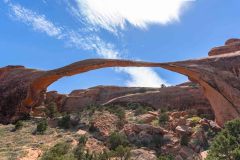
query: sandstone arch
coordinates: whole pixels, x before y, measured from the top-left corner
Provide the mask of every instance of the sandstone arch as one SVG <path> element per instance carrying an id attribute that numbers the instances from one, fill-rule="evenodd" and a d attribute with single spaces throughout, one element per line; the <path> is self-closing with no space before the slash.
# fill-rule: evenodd
<path id="1" fill-rule="evenodd" d="M 65 76 L 69 76 L 81 73 L 100 68 L 109 67 L 128 67 L 132 66 L 139 67 L 160 67 L 189 76 L 189 79 L 198 83 L 203 87 L 206 96 L 210 102 L 216 117 L 216 121 L 222 126 L 227 121 L 236 118 L 240 116 L 240 62 L 240 52 L 236 52 L 236 45 L 240 44 L 235 42 L 229 41 L 228 46 L 224 46 L 223 49 L 218 47 L 215 52 L 221 51 L 221 54 L 213 54 L 213 56 L 201 59 L 166 63 L 156 63 L 122 60 L 100 59 L 91 59 L 77 62 L 64 67 L 48 71 L 43 71 L 25 68 L 21 66 L 8 66 L 0 69 L 0 121 L 3 123 L 13 122 L 18 119 L 29 113 L 32 107 L 38 104 L 41 100 L 41 98 L 47 87 L 52 83 Z M 228 49 L 232 47 L 233 45 L 235 49 Z M 211 53 L 215 53 L 214 49 Z M 231 53 L 227 52 L 231 51 Z"/>

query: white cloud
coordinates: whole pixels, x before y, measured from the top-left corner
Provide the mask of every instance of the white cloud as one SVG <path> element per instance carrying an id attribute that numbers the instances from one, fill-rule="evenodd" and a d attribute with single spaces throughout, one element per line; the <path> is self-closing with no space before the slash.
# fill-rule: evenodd
<path id="1" fill-rule="evenodd" d="M 50 21 L 46 19 L 44 15 L 39 15 L 36 13 L 19 5 L 15 4 L 9 3 L 9 5 L 12 11 L 12 16 L 24 23 L 33 27 L 33 29 L 38 31 L 43 32 L 52 37 L 55 37 L 59 39 L 63 36 L 61 28 L 56 26 Z M 7 0 L 6 3 L 8 2 Z"/>
<path id="2" fill-rule="evenodd" d="M 150 87 L 159 87 L 162 85 L 160 84 L 170 85 L 167 82 L 159 77 L 156 72 L 155 72 L 150 68 L 135 68 L 129 67 L 131 68 L 122 68 L 122 70 L 129 74 L 131 78 L 126 82 L 127 86 L 135 87 L 139 86 Z"/>
<path id="3" fill-rule="evenodd" d="M 150 24 L 166 24 L 173 21 L 178 21 L 183 7 L 187 4 L 194 0 L 76 0 L 78 5 L 79 9 L 87 19 L 89 22 L 95 25 L 98 25 L 106 29 L 111 31 L 115 31 L 117 27 L 124 28 L 127 22 L 131 24 L 136 27 L 142 28 L 146 28 Z"/>
<path id="4" fill-rule="evenodd" d="M 56 25 L 45 17 L 45 15 L 40 15 L 33 11 L 16 4 L 9 3 L 12 12 L 11 16 L 24 23 L 32 27 L 34 30 L 42 32 L 48 35 L 48 36 L 63 40 L 69 46 L 86 50 L 94 50 L 101 57 L 106 58 L 117 59 L 121 59 L 122 57 L 119 51 L 115 47 L 112 43 L 108 43 L 103 40 L 95 34 L 91 33 L 92 29 L 88 30 L 88 29 L 84 32 L 89 32 L 87 35 L 83 34 L 79 31 L 66 29 L 66 27 L 61 27 Z M 142 68 L 130 67 L 128 68 L 119 68 L 114 71 L 125 73 L 129 75 L 130 79 L 126 81 L 126 85 L 129 86 L 156 87 L 158 87 L 162 84 L 168 84 L 163 80 L 161 79 L 153 69 L 149 68 Z"/>

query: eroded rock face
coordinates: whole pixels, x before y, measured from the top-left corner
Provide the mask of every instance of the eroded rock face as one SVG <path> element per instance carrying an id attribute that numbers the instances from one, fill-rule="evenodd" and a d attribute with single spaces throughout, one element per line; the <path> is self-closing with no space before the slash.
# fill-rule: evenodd
<path id="1" fill-rule="evenodd" d="M 137 103 L 151 107 L 155 109 L 165 108 L 181 110 L 192 109 L 196 109 L 199 114 L 212 114 L 212 110 L 208 101 L 204 96 L 202 88 L 198 85 L 194 83 L 186 83 L 176 86 L 169 87 L 163 88 L 154 88 L 132 87 L 104 86 L 98 86 L 83 90 L 76 90 L 71 93 L 67 95 L 58 94 L 55 92 L 47 92 L 47 102 L 55 101 L 60 107 L 60 111 L 65 112 L 76 112 L 80 111 L 85 107 L 89 105 L 118 105 L 127 106 L 130 104 Z"/>
<path id="2" fill-rule="evenodd" d="M 142 67 L 160 67 L 186 75 L 191 80 L 198 83 L 203 87 L 205 96 L 208 98 L 214 112 L 217 123 L 222 126 L 227 121 L 236 118 L 240 116 L 240 62 L 240 49 L 238 40 L 231 40 L 226 43 L 227 45 L 213 50 L 209 52 L 210 57 L 200 59 L 166 63 L 152 63 L 121 60 L 113 60 L 95 59 L 80 61 L 58 69 L 47 71 L 42 71 L 30 69 L 27 69 L 21 66 L 11 66 L 0 68 L 0 121 L 3 123 L 7 123 L 12 122 L 29 114 L 31 108 L 41 101 L 42 98 L 47 87 L 52 83 L 65 76 L 69 76 L 100 68 L 109 67 L 127 67 L 131 66 Z"/>
<path id="3" fill-rule="evenodd" d="M 204 96 L 204 94 L 202 88 L 197 85 L 193 83 L 186 83 L 178 86 L 174 86 L 156 89 L 157 90 L 146 90 L 146 92 L 140 93 L 130 94 L 126 94 L 122 96 L 117 97 L 110 100 L 105 103 L 106 105 L 113 104 L 123 104 L 125 105 L 131 103 L 138 103 L 147 105 L 152 107 L 156 109 L 166 108 L 173 109 L 181 110 L 192 109 L 196 109 L 200 115 L 204 113 L 208 114 L 212 114 L 211 113 L 210 105 L 208 101 Z"/>

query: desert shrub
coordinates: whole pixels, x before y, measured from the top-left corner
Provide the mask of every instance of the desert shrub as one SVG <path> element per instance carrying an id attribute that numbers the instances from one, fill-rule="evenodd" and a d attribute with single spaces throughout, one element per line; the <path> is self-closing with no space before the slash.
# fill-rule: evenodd
<path id="1" fill-rule="evenodd" d="M 88 132 L 94 133 L 92 132 L 97 132 L 98 130 L 94 125 L 94 123 L 92 122 L 90 122 L 88 130 L 90 131 Z"/>
<path id="2" fill-rule="evenodd" d="M 80 144 L 78 144 L 78 146 L 76 148 L 74 152 L 74 156 L 76 159 L 77 160 L 98 160 L 97 157 L 98 156 L 94 154 L 89 152 L 88 150 L 85 150 L 84 146 Z"/>
<path id="3" fill-rule="evenodd" d="M 119 119 L 121 120 L 125 120 L 125 109 L 124 111 L 123 107 L 117 107 L 114 112 L 115 115 L 118 116 Z"/>
<path id="4" fill-rule="evenodd" d="M 147 113 L 148 111 L 145 107 L 141 106 L 140 106 L 137 108 L 136 109 L 134 113 L 135 115 L 136 116 Z"/>
<path id="5" fill-rule="evenodd" d="M 78 144 L 81 145 L 79 144 L 84 145 L 85 145 L 88 139 L 88 137 L 84 135 L 82 136 L 78 139 Z"/>
<path id="6" fill-rule="evenodd" d="M 110 152 L 110 157 L 117 157 L 121 159 L 122 160 L 129 160 L 131 155 L 130 152 L 130 148 L 129 147 L 125 147 L 121 145 L 120 145 L 116 148 L 115 149 L 115 150 Z"/>
<path id="7" fill-rule="evenodd" d="M 66 114 L 68 115 L 64 115 L 58 122 L 58 126 L 61 128 L 65 129 L 69 129 L 71 124 L 71 122 L 70 115 Z"/>
<path id="8" fill-rule="evenodd" d="M 158 157 L 158 160 L 174 160 L 174 157 L 171 155 L 162 155 Z"/>
<path id="9" fill-rule="evenodd" d="M 123 134 L 116 132 L 114 132 L 110 134 L 109 139 L 109 145 L 110 149 L 114 150 L 119 146 L 121 145 L 125 147 L 128 146 L 129 143 L 126 136 Z"/>
<path id="10" fill-rule="evenodd" d="M 200 114 L 199 117 L 208 119 L 209 120 L 214 120 L 214 115 L 210 113 L 206 114 L 208 113 L 204 114 Z"/>
<path id="11" fill-rule="evenodd" d="M 166 124 L 166 123 L 169 119 L 169 117 L 167 113 L 165 112 L 161 113 L 160 112 L 159 120 L 159 124 Z"/>
<path id="12" fill-rule="evenodd" d="M 140 105 L 139 103 L 134 103 L 132 102 L 127 104 L 127 108 L 132 110 L 136 110 Z"/>
<path id="13" fill-rule="evenodd" d="M 188 117 L 190 118 L 195 116 L 198 115 L 198 111 L 195 109 L 192 109 L 188 110 Z"/>
<path id="14" fill-rule="evenodd" d="M 48 120 L 44 119 L 40 121 L 40 123 L 39 121 L 37 125 L 36 132 L 38 134 L 44 134 L 44 133 L 47 129 L 48 126 L 47 121 Z"/>
<path id="15" fill-rule="evenodd" d="M 53 118 L 58 115 L 59 115 L 57 108 L 57 106 L 55 102 L 51 102 L 48 106 L 48 107 L 45 112 L 48 117 Z"/>
<path id="16" fill-rule="evenodd" d="M 21 129 L 23 126 L 23 122 L 19 120 L 19 122 L 18 120 L 15 124 L 14 131 Z"/>
<path id="17" fill-rule="evenodd" d="M 183 146 L 188 146 L 189 140 L 190 140 L 188 135 L 185 134 L 181 136 L 180 140 L 180 144 Z"/>
<path id="18" fill-rule="evenodd" d="M 191 123 L 196 124 L 201 120 L 201 118 L 197 116 L 193 116 L 193 117 L 187 119 L 191 122 Z"/>
<path id="19" fill-rule="evenodd" d="M 153 135 L 152 139 L 152 143 L 154 147 L 160 147 L 164 144 L 164 140 L 162 135 Z"/>
<path id="20" fill-rule="evenodd" d="M 208 153 L 207 160 L 240 160 L 240 119 L 236 119 L 231 121 L 230 121 L 225 124 L 224 129 L 215 136 L 213 141 L 211 145 Z"/>
<path id="21" fill-rule="evenodd" d="M 76 160 L 76 159 L 72 153 L 71 152 L 71 145 L 69 143 L 65 142 L 62 142 L 57 144 L 51 148 L 50 149 L 50 150 L 44 153 L 41 159 L 42 160 Z"/>
<path id="22" fill-rule="evenodd" d="M 111 152 L 104 150 L 102 154 L 101 152 L 97 157 L 97 160 L 108 160 L 112 157 Z"/>
<path id="23" fill-rule="evenodd" d="M 118 105 L 114 105 L 110 106 L 105 106 L 105 109 L 111 113 L 116 115 L 120 120 L 125 120 L 125 110 L 122 106 Z"/>
<path id="24" fill-rule="evenodd" d="M 207 137 L 212 138 L 214 138 L 217 134 L 217 132 L 216 132 L 210 128 L 207 130 L 206 136 L 207 134 Z"/>
<path id="25" fill-rule="evenodd" d="M 164 113 L 166 113 L 168 111 L 168 107 L 161 107 L 160 111 L 159 109 L 159 114 Z"/>
<path id="26" fill-rule="evenodd" d="M 122 129 L 123 128 L 125 124 L 125 120 L 118 119 L 116 123 L 116 126 L 118 129 Z"/>
<path id="27" fill-rule="evenodd" d="M 89 105 L 87 109 L 88 113 L 88 114 L 90 117 L 94 114 L 98 107 L 95 105 Z"/>

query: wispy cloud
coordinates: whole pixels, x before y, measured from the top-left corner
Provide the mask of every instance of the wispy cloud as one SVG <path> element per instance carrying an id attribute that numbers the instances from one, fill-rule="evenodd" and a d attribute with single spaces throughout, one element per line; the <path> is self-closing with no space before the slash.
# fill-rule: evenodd
<path id="1" fill-rule="evenodd" d="M 36 13 L 17 4 L 8 3 L 11 9 L 12 12 L 11 15 L 20 21 L 30 26 L 35 30 L 46 33 L 48 35 L 59 39 L 63 36 L 62 29 L 61 27 L 58 27 L 51 22 L 52 21 L 47 20 L 45 16 L 43 15 L 39 15 Z M 7 0 L 6 3 L 8 2 Z"/>
<path id="2" fill-rule="evenodd" d="M 115 31 L 119 28 L 124 28 L 127 22 L 136 27 L 142 28 L 146 28 L 150 24 L 166 24 L 173 21 L 178 21 L 183 8 L 190 2 L 194 0 L 76 0 L 80 11 L 87 19 L 91 24 L 97 25 L 111 31 Z"/>
<path id="3" fill-rule="evenodd" d="M 47 19 L 45 15 L 41 15 L 37 13 L 18 4 L 14 4 L 10 2 L 6 1 L 9 6 L 11 10 L 11 17 L 26 24 L 26 25 L 30 26 L 35 30 L 47 34 L 48 36 L 63 40 L 67 45 L 72 47 L 79 48 L 86 50 L 94 50 L 100 57 L 107 58 L 116 59 L 116 58 L 120 59 L 123 57 L 114 45 L 103 40 L 96 34 L 92 32 L 97 30 L 91 27 L 91 23 L 84 32 L 88 32 L 87 35 L 82 33 L 81 30 L 79 31 L 68 29 L 67 27 L 59 26 Z M 164 80 L 159 77 L 156 72 L 150 68 L 119 68 L 114 70 L 128 74 L 130 79 L 126 81 L 126 86 L 135 86 L 154 87 L 158 87 L 162 84 L 168 84 Z"/>

